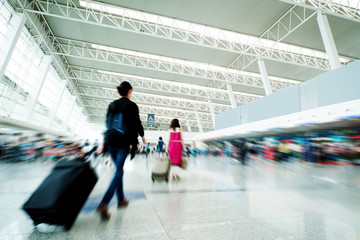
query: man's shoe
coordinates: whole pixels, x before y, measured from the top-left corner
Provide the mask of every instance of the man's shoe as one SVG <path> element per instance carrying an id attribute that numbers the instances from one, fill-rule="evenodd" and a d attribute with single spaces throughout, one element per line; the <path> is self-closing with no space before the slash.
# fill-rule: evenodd
<path id="1" fill-rule="evenodd" d="M 122 201 L 119 201 L 117 207 L 119 208 L 128 206 L 129 202 L 125 197 Z"/>
<path id="2" fill-rule="evenodd" d="M 111 215 L 110 214 L 108 210 L 108 209 L 107 205 L 106 205 L 102 203 L 101 203 L 96 210 L 96 212 L 100 213 L 102 219 L 105 220 L 109 220 Z"/>

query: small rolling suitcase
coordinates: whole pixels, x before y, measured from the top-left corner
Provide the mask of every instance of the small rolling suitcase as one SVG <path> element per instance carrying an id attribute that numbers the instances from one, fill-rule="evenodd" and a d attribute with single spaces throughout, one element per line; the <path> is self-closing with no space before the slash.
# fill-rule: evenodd
<path id="1" fill-rule="evenodd" d="M 170 160 L 166 158 L 158 158 L 160 159 L 156 159 L 156 161 L 152 171 L 151 177 L 153 182 L 156 180 L 164 180 L 168 183 L 171 164 Z"/>
<path id="2" fill-rule="evenodd" d="M 31 218 L 35 226 L 41 223 L 64 225 L 67 230 L 69 230 L 73 224 L 77 216 L 95 185 L 98 179 L 97 175 L 91 167 L 89 162 L 75 161 L 59 162 L 52 171 L 31 196 L 28 201 L 24 204 L 23 208 Z"/>

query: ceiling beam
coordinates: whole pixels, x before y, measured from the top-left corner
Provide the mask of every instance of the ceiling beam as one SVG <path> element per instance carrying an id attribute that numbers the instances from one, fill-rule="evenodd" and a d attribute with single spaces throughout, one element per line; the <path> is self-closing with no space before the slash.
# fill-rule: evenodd
<path id="1" fill-rule="evenodd" d="M 182 119 L 186 119 L 194 121 L 196 121 L 196 116 L 195 112 L 192 112 L 179 109 L 168 109 L 159 107 L 149 106 L 138 104 L 140 114 L 155 114 L 155 116 L 158 116 L 169 117 L 173 119 L 175 118 Z M 87 110 L 89 111 L 89 116 L 106 116 L 107 108 L 97 107 L 91 107 Z M 206 113 L 199 113 L 200 118 L 201 122 L 205 122 L 210 123 L 212 120 L 210 114 Z"/>
<path id="2" fill-rule="evenodd" d="M 185 110 L 172 108 L 167 108 L 149 105 L 137 104 L 139 108 L 139 112 L 143 114 L 154 114 L 157 116 L 170 116 L 173 118 L 179 118 L 190 119 L 195 121 L 196 119 L 196 115 L 194 111 Z M 104 106 L 98 107 L 87 105 L 89 112 L 90 115 L 94 114 L 94 112 L 99 113 L 105 116 L 108 108 L 108 104 L 105 103 Z M 203 112 L 199 112 L 200 120 L 202 121 L 211 122 L 212 120 L 211 116 L 209 113 Z"/>
<path id="3" fill-rule="evenodd" d="M 360 22 L 360 0 L 344 0 L 340 1 L 328 0 L 280 0 L 280 1 L 299 6 L 329 14 L 356 22 Z"/>
<path id="4" fill-rule="evenodd" d="M 86 7 L 81 7 L 72 0 L 67 0 L 62 4 L 56 0 L 47 1 L 39 0 L 33 0 L 30 4 L 21 6 L 23 11 L 81 22 L 94 25 L 143 34 L 156 37 L 193 44 L 200 46 L 205 47 L 258 57 L 271 60 L 324 70 L 329 70 L 328 60 L 324 57 L 317 57 L 314 51 L 309 49 L 309 54 L 304 54 L 303 51 L 291 51 L 279 46 L 279 44 L 270 45 L 258 38 L 258 44 L 254 43 L 249 43 L 243 44 L 244 40 L 239 37 L 236 33 L 232 32 L 234 39 L 219 37 L 227 35 L 225 30 L 218 29 L 219 33 L 213 36 L 210 31 L 206 31 L 206 26 L 204 33 L 200 34 L 195 31 L 187 30 L 190 29 L 196 29 L 198 25 L 190 23 L 188 29 L 173 27 L 161 24 L 161 16 L 153 16 L 159 18 L 156 22 L 151 22 L 144 17 L 144 14 L 139 13 L 141 19 L 132 19 L 127 9 L 98 2 L 86 1 Z M 124 16 L 110 13 L 113 8 L 120 9 Z M 100 11 L 93 8 L 95 4 L 101 9 Z M 174 24 L 171 26 L 176 26 L 177 20 L 173 18 Z"/>
<path id="5" fill-rule="evenodd" d="M 168 125 L 167 126 L 167 128 L 163 130 L 168 130 L 169 128 L 170 123 L 173 118 L 174 117 L 168 116 L 155 116 L 155 119 L 156 123 L 160 123 Z M 89 118 L 90 122 L 100 124 L 105 124 L 105 116 L 102 116 L 95 113 L 96 114 L 90 115 L 89 114 Z M 211 122 L 203 122 L 202 120 L 203 127 L 209 130 L 212 130 L 213 128 L 213 123 Z M 143 124 L 143 126 L 146 126 L 147 118 L 147 114 L 141 114 L 140 112 L 140 118 Z M 189 120 L 190 123 L 192 128 L 196 128 L 197 127 L 197 123 L 196 120 Z M 180 122 L 181 125 L 185 126 L 187 119 L 183 118 L 178 118 Z"/>
<path id="6" fill-rule="evenodd" d="M 137 92 L 132 95 L 132 100 L 137 103 L 142 104 L 149 104 L 157 106 L 170 107 L 181 109 L 192 111 L 197 111 L 209 113 L 208 103 L 200 101 L 189 100 L 181 98 L 161 96 L 157 95 L 147 94 Z M 108 100 L 112 101 L 119 98 L 119 94 L 114 90 L 103 88 L 86 86 L 82 86 L 81 91 L 76 94 L 86 96 L 85 103 L 86 105 L 90 105 L 103 106 L 99 101 L 104 100 Z M 225 112 L 231 108 L 229 105 L 214 103 L 213 105 L 216 113 Z M 95 100 L 89 104 L 89 98 L 98 99 L 97 101 Z"/>
<path id="7" fill-rule="evenodd" d="M 201 63 L 190 62 L 176 59 L 173 61 L 157 56 L 133 52 L 121 49 L 117 49 L 109 47 L 96 45 L 91 43 L 56 37 L 52 39 L 56 50 L 52 53 L 54 54 L 81 59 L 101 62 L 120 65 L 169 73 L 185 76 L 211 80 L 214 80 L 218 83 L 216 87 L 219 88 L 224 87 L 229 82 L 235 84 L 260 88 L 263 88 L 261 78 L 259 74 L 233 71 L 217 66 L 201 65 Z M 282 89 L 298 83 L 299 81 L 286 79 L 282 80 L 277 80 L 278 78 L 269 76 L 272 88 L 276 90 Z"/>
<path id="8" fill-rule="evenodd" d="M 316 15 L 316 11 L 314 11 L 305 7 L 299 6 L 294 5 L 284 14 L 267 29 L 261 34 L 257 41 L 260 41 L 261 39 L 274 41 L 275 45 L 283 40 L 302 25 L 315 15 Z M 233 69 L 244 70 L 249 66 L 258 60 L 258 57 L 252 56 L 248 56 L 244 54 L 240 54 L 228 67 Z"/>
<path id="9" fill-rule="evenodd" d="M 196 85 L 196 83 L 192 84 L 188 84 L 165 80 L 156 79 L 117 73 L 103 71 L 95 69 L 80 67 L 72 67 L 72 72 L 74 76 L 72 78 L 82 83 L 89 83 L 111 87 L 117 86 L 120 82 L 125 81 L 130 82 L 134 89 L 148 91 L 153 91 L 176 94 L 180 96 L 189 97 L 193 98 L 194 96 L 198 97 L 200 101 L 206 101 L 209 99 L 229 102 L 229 98 L 226 90 Z M 248 94 L 234 91 L 235 98 L 238 105 L 242 105 L 262 97 L 261 95 Z"/>

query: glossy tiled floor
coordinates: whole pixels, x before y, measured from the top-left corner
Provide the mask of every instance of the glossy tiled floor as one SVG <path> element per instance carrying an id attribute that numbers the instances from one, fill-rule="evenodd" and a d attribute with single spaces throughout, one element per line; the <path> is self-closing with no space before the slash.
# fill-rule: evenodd
<path id="1" fill-rule="evenodd" d="M 248 166 L 244 167 L 224 157 L 201 157 L 189 160 L 189 168 L 181 174 L 182 179 L 177 182 L 151 182 L 150 171 L 154 161 L 154 156 L 147 161 L 143 156 L 138 156 L 132 161 L 127 161 L 125 168 L 125 191 L 131 202 L 127 208 L 117 210 L 114 202 L 111 206 L 111 220 L 103 223 L 94 211 L 112 176 L 113 169 L 102 164 L 97 169 L 100 179 L 71 230 L 67 232 L 61 227 L 42 225 L 34 228 L 30 219 L 20 209 L 22 205 L 53 167 L 51 163 L 7 164 L 0 164 L 0 239 L 155 239 L 159 240 L 166 239 L 252 239 L 312 239 L 316 240 L 327 239 L 360 239 L 360 168 L 332 166 L 317 166 L 300 163 L 277 163 L 260 160 L 253 162 Z"/>

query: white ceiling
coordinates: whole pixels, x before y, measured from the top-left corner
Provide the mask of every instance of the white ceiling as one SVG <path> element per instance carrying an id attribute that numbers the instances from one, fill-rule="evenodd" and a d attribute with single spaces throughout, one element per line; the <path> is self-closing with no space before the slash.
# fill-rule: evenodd
<path id="1" fill-rule="evenodd" d="M 140 0 L 136 1 L 114 0 L 103 0 L 104 3 L 185 21 L 259 37 L 263 33 L 288 11 L 293 5 L 275 0 L 196 0 L 181 0 L 177 1 L 161 0 Z M 227 67 L 240 55 L 237 53 L 155 36 L 147 33 L 130 31 L 92 24 L 88 21 L 80 22 L 66 17 L 48 16 L 44 17 L 56 37 L 129 50 L 166 57 Z M 72 56 L 65 56 L 70 66 L 83 67 L 157 79 L 168 82 L 185 83 L 208 87 L 214 80 L 151 69 L 146 69 L 142 67 L 125 65 L 114 62 L 110 63 L 102 61 L 84 59 Z M 349 57 L 356 59 L 360 59 L 360 23 L 333 16 L 328 16 L 329 21 L 340 56 Z M 315 15 L 284 39 L 282 42 L 321 51 L 325 51 L 323 45 Z M 306 81 L 324 72 L 325 70 L 265 59 L 268 74 L 272 76 L 301 81 Z M 154 89 L 150 87 L 146 88 L 134 89 L 134 94 L 141 93 L 147 93 L 160 100 L 164 96 L 183 99 L 205 101 L 201 97 L 196 95 L 192 96 L 170 91 L 166 92 Z M 265 92 L 263 88 L 247 86 L 239 84 L 232 84 L 233 92 L 255 94 L 264 96 Z M 193 114 L 189 119 L 193 131 L 197 131 L 197 124 L 194 111 L 202 111 L 210 115 L 209 109 L 190 109 L 186 107 L 169 105 L 168 108 L 182 108 Z M 79 92 L 85 86 L 97 87 L 114 88 L 115 84 L 111 83 L 93 82 L 78 80 Z M 256 62 L 248 66 L 245 71 L 259 74 L 259 69 Z M 174 118 L 179 116 L 171 116 L 164 111 L 154 112 L 146 112 L 145 108 L 143 114 L 152 113 L 159 116 Z M 210 101 L 227 105 L 230 110 L 230 102 L 213 97 Z M 89 120 L 103 124 L 103 116 L 90 117 Z M 79 96 L 79 101 L 85 102 L 93 97 Z M 85 113 L 93 112 L 95 108 L 86 105 Z M 19 0 L 11 0 L 13 4 L 19 6 Z M 72 1 L 76 6 L 82 8 L 77 0 Z M 66 4 L 66 0 L 55 0 L 61 4 Z M 217 89 L 226 90 L 226 84 Z M 96 99 L 106 99 L 99 96 L 92 96 Z M 167 128 L 167 124 L 161 124 L 161 128 Z M 216 108 L 214 112 L 219 113 L 221 108 Z M 213 130 L 210 126 L 205 131 Z M 146 106 L 145 104 L 137 103 L 141 106 Z M 186 125 L 183 119 L 181 124 Z M 243 104 L 238 101 L 237 105 Z"/>

